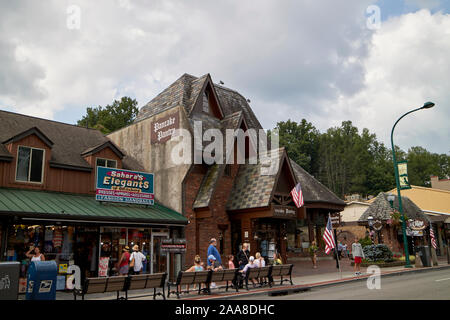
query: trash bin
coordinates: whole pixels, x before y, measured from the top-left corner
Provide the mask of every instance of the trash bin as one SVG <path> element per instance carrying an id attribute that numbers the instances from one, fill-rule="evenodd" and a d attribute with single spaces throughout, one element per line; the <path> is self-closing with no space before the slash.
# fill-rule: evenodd
<path id="1" fill-rule="evenodd" d="M 431 254 L 429 246 L 417 246 L 417 252 L 418 252 L 422 262 L 423 267 L 432 267 L 431 258 Z"/>
<path id="2" fill-rule="evenodd" d="M 19 282 L 20 266 L 20 262 L 0 262 L 0 300 L 18 300 Z"/>
<path id="3" fill-rule="evenodd" d="M 27 279 L 26 300 L 55 300 L 56 296 L 56 292 L 57 266 L 55 261 L 33 261 L 30 265 L 28 271 Z"/>

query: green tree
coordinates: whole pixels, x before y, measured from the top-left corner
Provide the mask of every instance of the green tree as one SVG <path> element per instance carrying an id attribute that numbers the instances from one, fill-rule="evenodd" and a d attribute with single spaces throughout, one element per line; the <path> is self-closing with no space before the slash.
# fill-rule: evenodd
<path id="1" fill-rule="evenodd" d="M 86 110 L 86 115 L 83 116 L 82 119 L 77 121 L 77 125 L 98 129 L 105 134 L 115 131 L 132 123 L 138 114 L 137 101 L 128 97 L 122 97 L 120 101 L 116 100 L 110 105 L 105 107 L 99 106 L 95 108 L 88 107 Z"/>
<path id="2" fill-rule="evenodd" d="M 312 175 L 315 175 L 318 170 L 318 163 L 319 131 L 310 123 L 303 118 L 299 124 L 291 120 L 278 122 L 276 126 L 279 136 L 279 145 L 285 147 L 289 157 L 301 166 Z"/>
<path id="3" fill-rule="evenodd" d="M 445 176 L 445 161 L 442 166 L 441 162 L 444 157 L 441 158 L 440 154 L 431 153 L 424 148 L 419 146 L 409 148 L 407 156 L 408 164 L 408 175 L 409 181 L 411 185 L 424 186 L 430 186 L 430 176 L 435 175 L 441 177 Z"/>
<path id="4" fill-rule="evenodd" d="M 364 128 L 361 133 L 350 121 L 345 121 L 338 127 L 329 128 L 325 133 L 321 133 L 310 123 L 303 119 L 300 123 L 289 120 L 285 122 L 279 122 L 276 127 L 279 133 L 280 145 L 286 147 L 289 156 L 336 194 L 341 197 L 351 193 L 358 193 L 364 196 L 369 195 L 376 195 L 381 192 L 396 188 L 391 149 L 378 141 L 375 134 L 370 133 L 368 129 Z M 414 185 L 429 186 L 431 175 L 436 175 L 440 178 L 448 178 L 450 174 L 450 156 L 445 154 L 434 154 L 421 147 L 414 147 L 406 152 L 395 146 L 397 161 L 408 160 L 409 182 Z"/>

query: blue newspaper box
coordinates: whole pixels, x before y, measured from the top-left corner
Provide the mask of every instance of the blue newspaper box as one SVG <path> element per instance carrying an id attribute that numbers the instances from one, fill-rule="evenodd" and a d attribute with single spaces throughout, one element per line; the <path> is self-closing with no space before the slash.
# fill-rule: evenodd
<path id="1" fill-rule="evenodd" d="M 27 281 L 26 296 L 26 300 L 55 300 L 56 296 L 57 270 L 57 266 L 55 261 L 32 261 L 30 265 L 28 270 Z"/>

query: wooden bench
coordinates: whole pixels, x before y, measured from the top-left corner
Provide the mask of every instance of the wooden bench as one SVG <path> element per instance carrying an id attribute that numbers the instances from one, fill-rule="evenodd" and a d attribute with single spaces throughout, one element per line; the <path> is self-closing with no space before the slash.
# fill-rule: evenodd
<path id="1" fill-rule="evenodd" d="M 127 280 L 126 286 L 124 287 L 125 295 L 125 299 L 128 300 L 128 290 L 150 289 L 154 289 L 153 296 L 155 300 L 157 295 L 162 295 L 163 299 L 166 300 L 165 293 L 165 281 L 168 273 L 156 273 L 154 274 L 130 275 Z M 156 292 L 157 288 L 162 288 L 162 292 Z"/>
<path id="2" fill-rule="evenodd" d="M 234 286 L 237 293 L 238 291 L 238 287 L 236 279 L 237 279 L 238 269 L 222 269 L 224 270 L 212 271 L 211 270 L 211 275 L 210 280 L 207 284 L 207 287 L 208 293 L 211 293 L 210 288 L 210 283 L 215 282 L 226 282 L 226 291 L 228 291 L 229 286 L 229 282 L 231 282 Z"/>
<path id="3" fill-rule="evenodd" d="M 96 293 L 117 292 L 117 299 L 119 299 L 119 292 L 124 290 L 126 284 L 127 276 L 114 276 L 110 277 L 86 278 L 83 286 L 81 290 L 75 289 L 73 291 L 74 296 L 74 300 L 76 300 L 77 295 L 81 295 L 83 301 L 86 294 Z"/>
<path id="4" fill-rule="evenodd" d="M 257 268 L 259 267 L 253 268 L 248 268 L 245 275 L 245 281 L 246 289 L 249 290 L 248 287 L 248 281 L 251 280 L 255 279 L 259 281 L 262 278 L 270 277 L 271 266 L 266 266 L 268 267 L 263 267 Z M 271 281 L 269 281 L 269 285 L 271 288 Z M 262 283 L 261 286 L 263 285 Z"/>
<path id="5" fill-rule="evenodd" d="M 289 281 L 293 286 L 292 277 L 293 264 L 286 264 L 284 265 L 275 265 L 271 266 L 271 270 L 269 278 L 269 282 L 274 282 L 274 281 L 273 277 L 277 276 L 281 277 L 281 280 L 280 285 L 282 285 L 284 281 Z M 282 279 L 287 276 L 289 276 L 289 279 Z"/>
<path id="6" fill-rule="evenodd" d="M 196 271 L 192 272 L 180 271 L 177 278 L 176 282 L 171 284 L 169 281 L 168 286 L 168 293 L 167 297 L 170 297 L 170 293 L 176 293 L 178 299 L 181 293 L 189 293 L 189 289 L 184 291 L 182 290 L 181 286 L 185 285 L 188 286 L 195 284 L 199 286 L 198 290 L 198 294 L 200 294 L 202 284 L 206 285 L 205 286 L 204 290 L 207 291 L 207 286 L 210 282 L 210 278 L 211 272 L 209 271 Z M 176 291 L 171 291 L 170 289 L 171 285 L 176 287 Z"/>

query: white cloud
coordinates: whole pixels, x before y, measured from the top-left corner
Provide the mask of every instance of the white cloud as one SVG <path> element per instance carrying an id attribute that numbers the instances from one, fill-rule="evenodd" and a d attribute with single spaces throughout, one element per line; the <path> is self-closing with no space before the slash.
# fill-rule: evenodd
<path id="1" fill-rule="evenodd" d="M 394 142 L 406 150 L 412 146 L 420 145 L 435 152 L 450 152 L 449 138 L 450 134 L 450 128 L 447 123 L 450 118 L 450 91 L 448 87 L 450 68 L 450 16 L 439 13 L 432 15 L 427 9 L 395 18 L 383 23 L 381 29 L 374 34 L 369 49 L 369 55 L 364 61 L 365 76 L 364 81 L 365 85 L 363 89 L 354 95 L 341 97 L 337 102 L 330 101 L 333 113 L 339 114 L 343 109 L 345 115 L 355 123 L 359 128 L 367 127 L 389 146 L 391 129 L 394 123 L 400 116 L 430 100 L 436 103 L 436 107 L 432 109 L 419 111 L 408 116 L 401 120 L 395 129 Z"/>
<path id="2" fill-rule="evenodd" d="M 1 2 L 0 11 L 0 105 L 11 110 L 72 123 L 81 118 L 88 106 L 105 105 L 124 95 L 136 98 L 141 107 L 185 72 L 200 76 L 209 72 L 215 81 L 223 80 L 227 86 L 240 92 L 252 100 L 252 107 L 265 128 L 273 127 L 278 120 L 306 118 L 322 130 L 349 119 L 359 126 L 366 126 L 385 140 L 385 131 L 392 119 L 404 109 L 424 100 L 436 100 L 437 109 L 424 112 L 421 118 L 433 121 L 432 129 L 448 135 L 448 129 L 442 125 L 445 113 L 435 117 L 446 101 L 445 85 L 448 78 L 448 39 L 448 17 L 440 14 L 431 15 L 425 11 L 384 22 L 380 30 L 373 32 L 366 28 L 366 9 L 374 0 L 320 1 L 305 0 L 280 2 L 265 0 L 258 1 L 258 5 L 245 1 L 166 1 L 101 1 L 73 0 L 70 4 L 81 8 L 80 30 L 67 29 L 67 3 L 55 0 L 46 2 Z M 400 146 L 419 144 L 445 153 L 448 144 L 429 131 L 418 129 L 402 138 L 402 130 L 399 126 L 397 142 Z"/>

